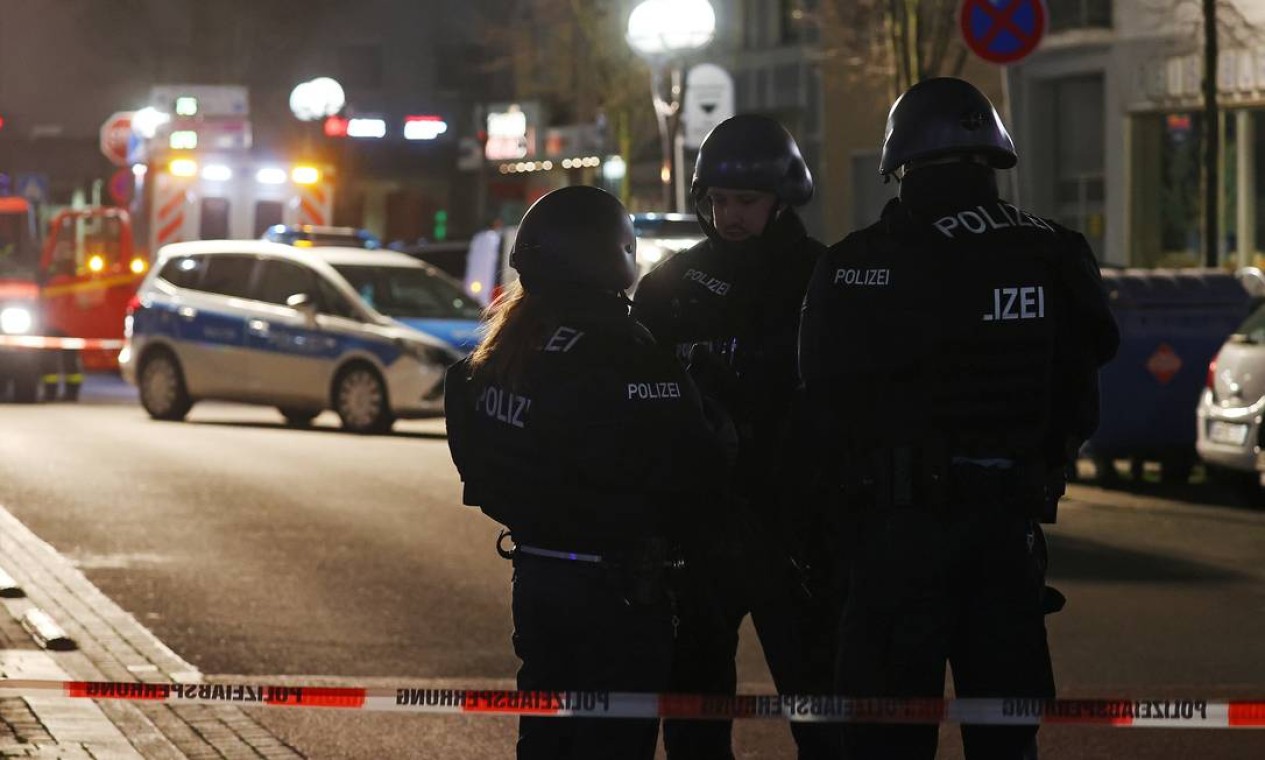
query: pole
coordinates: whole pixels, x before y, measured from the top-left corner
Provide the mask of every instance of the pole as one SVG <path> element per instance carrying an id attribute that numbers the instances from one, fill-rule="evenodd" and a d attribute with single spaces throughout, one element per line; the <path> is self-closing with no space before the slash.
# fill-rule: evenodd
<path id="1" fill-rule="evenodd" d="M 1008 130 L 1014 129 L 1014 116 L 1012 104 L 1010 81 L 1010 66 L 1002 66 L 1001 71 L 1001 83 L 1003 98 L 1003 120 Z M 1020 187 L 1018 166 L 1009 169 L 1011 192 L 1011 203 L 1016 206 L 1022 206 L 1020 199 Z"/>
<path id="2" fill-rule="evenodd" d="M 1204 30 L 1203 124 L 1204 128 L 1204 249 L 1206 267 L 1216 267 L 1219 263 L 1219 170 L 1218 161 L 1220 144 L 1217 92 L 1218 47 L 1216 29 L 1216 0 L 1203 0 Z"/>
<path id="3" fill-rule="evenodd" d="M 673 114 L 672 125 L 674 149 L 672 171 L 675 184 L 675 203 L 672 211 L 680 213 L 686 208 L 685 193 L 684 162 L 684 137 L 681 127 L 681 105 L 683 101 L 683 88 L 682 69 L 680 65 L 674 65 L 672 69 L 672 84 Z"/>
<path id="4" fill-rule="evenodd" d="M 1237 185 L 1238 206 L 1236 210 L 1238 250 L 1238 267 L 1254 266 L 1256 257 L 1256 192 L 1253 169 L 1255 165 L 1255 139 L 1252 114 L 1247 108 L 1235 111 L 1237 148 Z"/>
<path id="5" fill-rule="evenodd" d="M 661 94 L 661 90 L 663 75 L 663 63 L 652 63 L 651 68 L 652 75 L 651 80 L 652 95 L 661 138 L 662 160 L 660 171 L 660 177 L 662 197 L 662 206 L 665 210 L 670 208 L 672 200 L 671 176 L 672 160 L 672 140 L 668 122 L 671 111 L 671 105 L 664 100 Z"/>

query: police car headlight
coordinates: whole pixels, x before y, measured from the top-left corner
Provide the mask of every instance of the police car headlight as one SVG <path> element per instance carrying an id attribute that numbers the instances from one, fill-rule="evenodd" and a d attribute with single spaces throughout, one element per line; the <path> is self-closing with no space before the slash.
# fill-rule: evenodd
<path id="1" fill-rule="evenodd" d="M 33 312 L 25 307 L 13 306 L 0 310 L 0 331 L 7 334 L 29 334 L 34 327 L 35 321 Z"/>

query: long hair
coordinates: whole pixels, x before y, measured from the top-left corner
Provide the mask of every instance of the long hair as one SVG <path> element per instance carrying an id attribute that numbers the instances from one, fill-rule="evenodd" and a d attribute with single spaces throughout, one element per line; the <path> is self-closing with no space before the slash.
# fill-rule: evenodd
<path id="1" fill-rule="evenodd" d="M 547 336 L 557 327 L 558 317 L 554 309 L 538 295 L 528 294 L 522 287 L 517 281 L 489 307 L 485 335 L 471 354 L 470 363 L 472 372 L 483 372 L 501 386 L 511 389 L 521 388 L 526 367 Z"/>

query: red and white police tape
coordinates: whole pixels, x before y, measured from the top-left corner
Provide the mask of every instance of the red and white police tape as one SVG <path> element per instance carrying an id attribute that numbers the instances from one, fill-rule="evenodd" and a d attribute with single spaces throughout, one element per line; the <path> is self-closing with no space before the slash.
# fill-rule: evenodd
<path id="1" fill-rule="evenodd" d="M 975 698 L 943 699 L 855 698 L 836 696 L 777 695 L 708 696 L 584 691 L 523 691 L 404 688 L 322 687 L 240 684 L 100 682 L 0 679 L 0 697 L 59 696 L 103 700 L 126 700 L 174 704 L 253 704 L 281 707 L 309 707 L 409 713 L 515 715 L 546 717 L 713 719 L 765 719 L 823 723 L 965 723 L 983 725 L 1086 724 L 1122 727 L 1180 728 L 1265 728 L 1265 700 L 1214 701 L 1205 699 L 1173 698 L 1149 700 L 1111 699 Z"/>
<path id="2" fill-rule="evenodd" d="M 84 350 L 114 350 L 123 349 L 124 341 L 120 339 L 70 338 L 43 336 L 11 335 L 0 335 L 0 347 L 39 349 Z"/>

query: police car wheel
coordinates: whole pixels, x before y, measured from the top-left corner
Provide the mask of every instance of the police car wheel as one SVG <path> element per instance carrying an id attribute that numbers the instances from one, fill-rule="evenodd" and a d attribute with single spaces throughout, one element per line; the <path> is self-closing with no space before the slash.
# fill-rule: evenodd
<path id="1" fill-rule="evenodd" d="M 344 429 L 350 432 L 364 434 L 387 432 L 394 422 L 388 403 L 385 385 L 377 372 L 368 366 L 354 365 L 342 371 L 336 384 L 334 404 Z"/>
<path id="2" fill-rule="evenodd" d="M 310 409 L 281 407 L 279 410 L 288 425 L 296 427 L 305 427 L 310 426 L 314 419 L 323 411 L 319 409 L 314 410 Z"/>
<path id="3" fill-rule="evenodd" d="M 140 370 L 139 383 L 140 399 L 143 406 L 152 418 L 160 420 L 179 421 L 185 417 L 192 404 L 185 388 L 182 372 L 175 357 L 165 352 L 153 355 L 146 360 Z"/>

